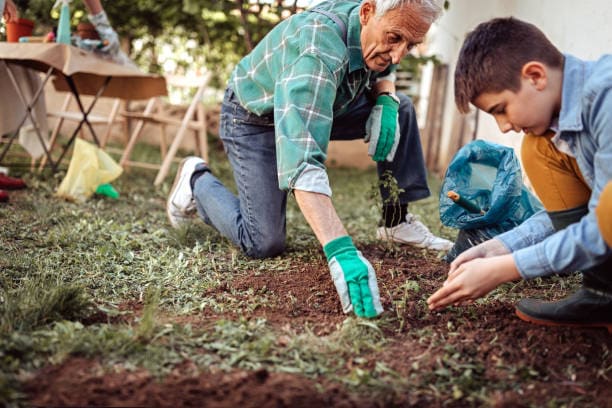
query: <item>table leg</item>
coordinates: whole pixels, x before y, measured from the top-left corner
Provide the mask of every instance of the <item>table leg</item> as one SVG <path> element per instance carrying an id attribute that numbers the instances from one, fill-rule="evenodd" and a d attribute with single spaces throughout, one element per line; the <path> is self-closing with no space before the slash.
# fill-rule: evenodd
<path id="1" fill-rule="evenodd" d="M 34 129 L 46 155 L 54 171 L 56 170 L 57 163 L 53 162 L 50 153 L 42 136 L 37 122 L 32 113 L 32 109 L 40 97 L 48 80 L 53 72 L 53 68 L 51 66 L 47 71 L 42 82 L 29 103 L 27 102 L 19 85 L 10 67 L 6 61 L 1 61 L 6 65 L 7 72 L 21 102 L 26 108 L 26 112 L 15 132 L 10 136 L 7 144 L 0 155 L 0 163 L 1 163 L 13 142 L 17 137 L 22 126 L 29 117 L 31 121 Z"/>
<path id="2" fill-rule="evenodd" d="M 63 158 L 84 124 L 88 127 L 97 146 L 101 146 L 92 125 L 88 120 L 88 116 L 93 109 L 97 101 L 107 87 L 112 77 L 107 77 L 102 85 L 98 90 L 87 110 L 85 108 L 80 98 L 80 96 L 73 80 L 70 76 L 66 76 L 65 78 L 81 112 L 83 116 L 82 120 L 77 125 L 72 135 L 66 144 L 65 144 L 59 159 L 57 161 L 59 164 Z"/>

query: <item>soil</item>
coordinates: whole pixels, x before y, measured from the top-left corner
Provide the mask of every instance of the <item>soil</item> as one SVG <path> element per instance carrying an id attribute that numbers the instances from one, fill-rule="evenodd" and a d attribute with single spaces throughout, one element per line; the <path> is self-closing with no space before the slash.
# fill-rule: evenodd
<path id="1" fill-rule="evenodd" d="M 442 285 L 448 267 L 431 253 L 413 249 L 391 250 L 387 247 L 373 245 L 361 249 L 365 256 L 376 266 L 383 304 L 388 313 L 398 313 L 403 326 L 383 327 L 389 343 L 370 360 L 382 362 L 408 379 L 416 371 L 426 377 L 440 368 L 439 358 L 450 350 L 480 363 L 482 374 L 491 385 L 515 383 L 521 386 L 489 396 L 485 405 L 504 407 L 539 406 L 551 401 L 578 400 L 584 406 L 609 407 L 612 401 L 611 356 L 612 336 L 605 330 L 536 326 L 519 320 L 514 313 L 514 305 L 507 301 L 490 299 L 483 304 L 464 307 L 450 312 L 428 313 L 420 299 Z M 409 389 L 384 395 L 360 393 L 323 379 L 317 380 L 294 374 L 278 373 L 264 370 L 223 372 L 219 371 L 204 372 L 187 360 L 160 382 L 145 370 L 109 372 L 97 361 L 73 357 L 59 365 L 46 367 L 27 383 L 26 391 L 33 406 L 160 406 L 235 407 L 308 407 L 447 406 L 475 405 L 464 400 L 435 397 L 435 393 Z M 209 290 L 208 297 L 224 297 L 234 289 L 252 288 L 255 294 L 266 293 L 268 300 L 246 318 L 265 318 L 269 324 L 299 332 L 306 326 L 319 336 L 331 333 L 345 320 L 326 266 L 322 260 L 318 263 L 296 263 L 285 271 L 267 274 L 260 271 L 237 277 L 220 287 Z M 187 317 L 163 316 L 168 321 L 204 326 L 222 317 L 228 319 L 245 318 L 244 314 L 228 313 L 221 315 L 206 311 L 200 315 Z M 426 329 L 445 342 L 419 342 L 417 331 Z M 399 300 L 408 289 L 419 294 L 404 297 L 407 301 L 398 308 L 392 307 L 391 298 Z M 538 374 L 511 372 L 506 367 L 532 367 Z M 123 306 L 138 315 L 142 310 L 142 304 L 131 302 Z M 537 297 L 540 293 L 535 286 L 526 286 L 523 294 Z M 104 316 L 94 316 L 89 323 L 106 320 Z M 406 289 L 406 281 L 419 285 Z"/>

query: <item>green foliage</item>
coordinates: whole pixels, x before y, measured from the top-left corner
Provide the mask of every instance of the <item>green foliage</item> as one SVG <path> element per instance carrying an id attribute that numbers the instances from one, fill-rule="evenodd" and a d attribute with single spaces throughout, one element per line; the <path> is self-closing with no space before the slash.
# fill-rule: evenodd
<path id="1" fill-rule="evenodd" d="M 5 334 L 14 331 L 27 331 L 57 321 L 65 319 L 71 320 L 83 317 L 90 313 L 90 300 L 85 294 L 81 286 L 74 284 L 65 284 L 59 279 L 46 274 L 41 276 L 24 276 L 19 286 L 13 290 L 5 288 L 0 289 L 0 334 Z"/>
<path id="2" fill-rule="evenodd" d="M 214 72 L 217 86 L 224 85 L 232 68 L 242 56 L 246 55 L 281 18 L 298 11 L 295 1 L 283 2 L 251 2 L 231 0 L 218 1 L 206 0 L 118 0 L 102 3 L 113 27 L 130 49 L 129 55 L 147 71 L 157 73 L 163 72 L 162 49 L 171 47 L 172 51 L 179 53 L 188 53 L 189 56 L 180 55 L 175 63 L 184 70 L 188 69 L 196 72 L 204 67 Z M 57 10 L 51 10 L 53 3 L 46 0 L 20 0 L 20 12 L 36 21 L 36 33 L 43 34 L 53 29 L 59 17 Z M 81 21 L 87 21 L 87 11 L 82 1 L 72 1 L 70 5 L 71 9 L 73 27 Z"/>
<path id="3" fill-rule="evenodd" d="M 219 1 L 205 0 L 117 0 L 103 3 L 112 25 L 128 48 L 130 57 L 146 71 L 154 73 L 173 73 L 198 72 L 205 68 L 213 72 L 213 86 L 224 88 L 233 67 L 245 55 L 282 19 L 299 11 L 296 0 L 283 2 L 230 0 Z M 51 10 L 54 3 L 47 0 L 18 0 L 18 5 L 23 15 L 36 21 L 35 33 L 42 35 L 52 30 L 59 18 L 58 9 Z M 436 57 L 420 57 L 409 55 L 400 64 L 401 69 L 412 73 L 414 78 L 418 78 L 421 65 L 430 61 L 437 62 Z M 87 20 L 87 11 L 82 1 L 71 1 L 72 26 Z"/>
<path id="4" fill-rule="evenodd" d="M 416 78 L 420 78 L 420 71 L 422 66 L 430 62 L 434 64 L 440 64 L 439 58 L 435 55 L 424 56 L 418 55 L 409 54 L 401 60 L 399 66 L 399 70 L 411 73 L 412 77 Z"/>

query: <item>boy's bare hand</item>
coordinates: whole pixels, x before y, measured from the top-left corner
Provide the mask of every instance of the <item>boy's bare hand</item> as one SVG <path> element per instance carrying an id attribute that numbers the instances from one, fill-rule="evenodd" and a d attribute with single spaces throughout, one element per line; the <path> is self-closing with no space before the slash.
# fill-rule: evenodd
<path id="1" fill-rule="evenodd" d="M 510 254 L 509 250 L 505 247 L 501 241 L 494 239 L 490 239 L 461 253 L 450 265 L 449 276 L 461 265 L 472 260 L 479 258 L 488 258 L 501 255 Z"/>
<path id="2" fill-rule="evenodd" d="M 450 271 L 447 279 L 444 283 L 442 288 L 435 292 L 427 301 L 430 310 L 435 310 L 444 308 L 451 305 L 468 304 L 490 292 L 502 283 L 518 279 L 520 277 L 511 254 L 486 258 L 478 258 L 463 263 Z"/>

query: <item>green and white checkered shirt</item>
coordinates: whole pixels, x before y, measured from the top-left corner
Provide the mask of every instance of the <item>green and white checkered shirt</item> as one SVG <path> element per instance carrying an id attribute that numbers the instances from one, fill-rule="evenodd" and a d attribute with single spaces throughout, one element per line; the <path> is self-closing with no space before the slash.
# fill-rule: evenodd
<path id="1" fill-rule="evenodd" d="M 347 28 L 347 41 L 345 45 L 339 26 L 329 17 L 322 14 L 308 11 L 295 15 L 280 23 L 263 39 L 249 55 L 242 59 L 233 72 L 230 84 L 242 106 L 250 112 L 259 115 L 274 113 L 276 148 L 279 187 L 284 190 L 296 189 L 320 193 L 331 196 L 331 190 L 324 164 L 332 125 L 333 117 L 346 111 L 349 104 L 362 94 L 372 79 L 386 74 L 369 70 L 363 60 L 360 40 L 359 1 L 327 1 L 319 4 L 317 8 L 333 13 L 345 23 Z"/>

